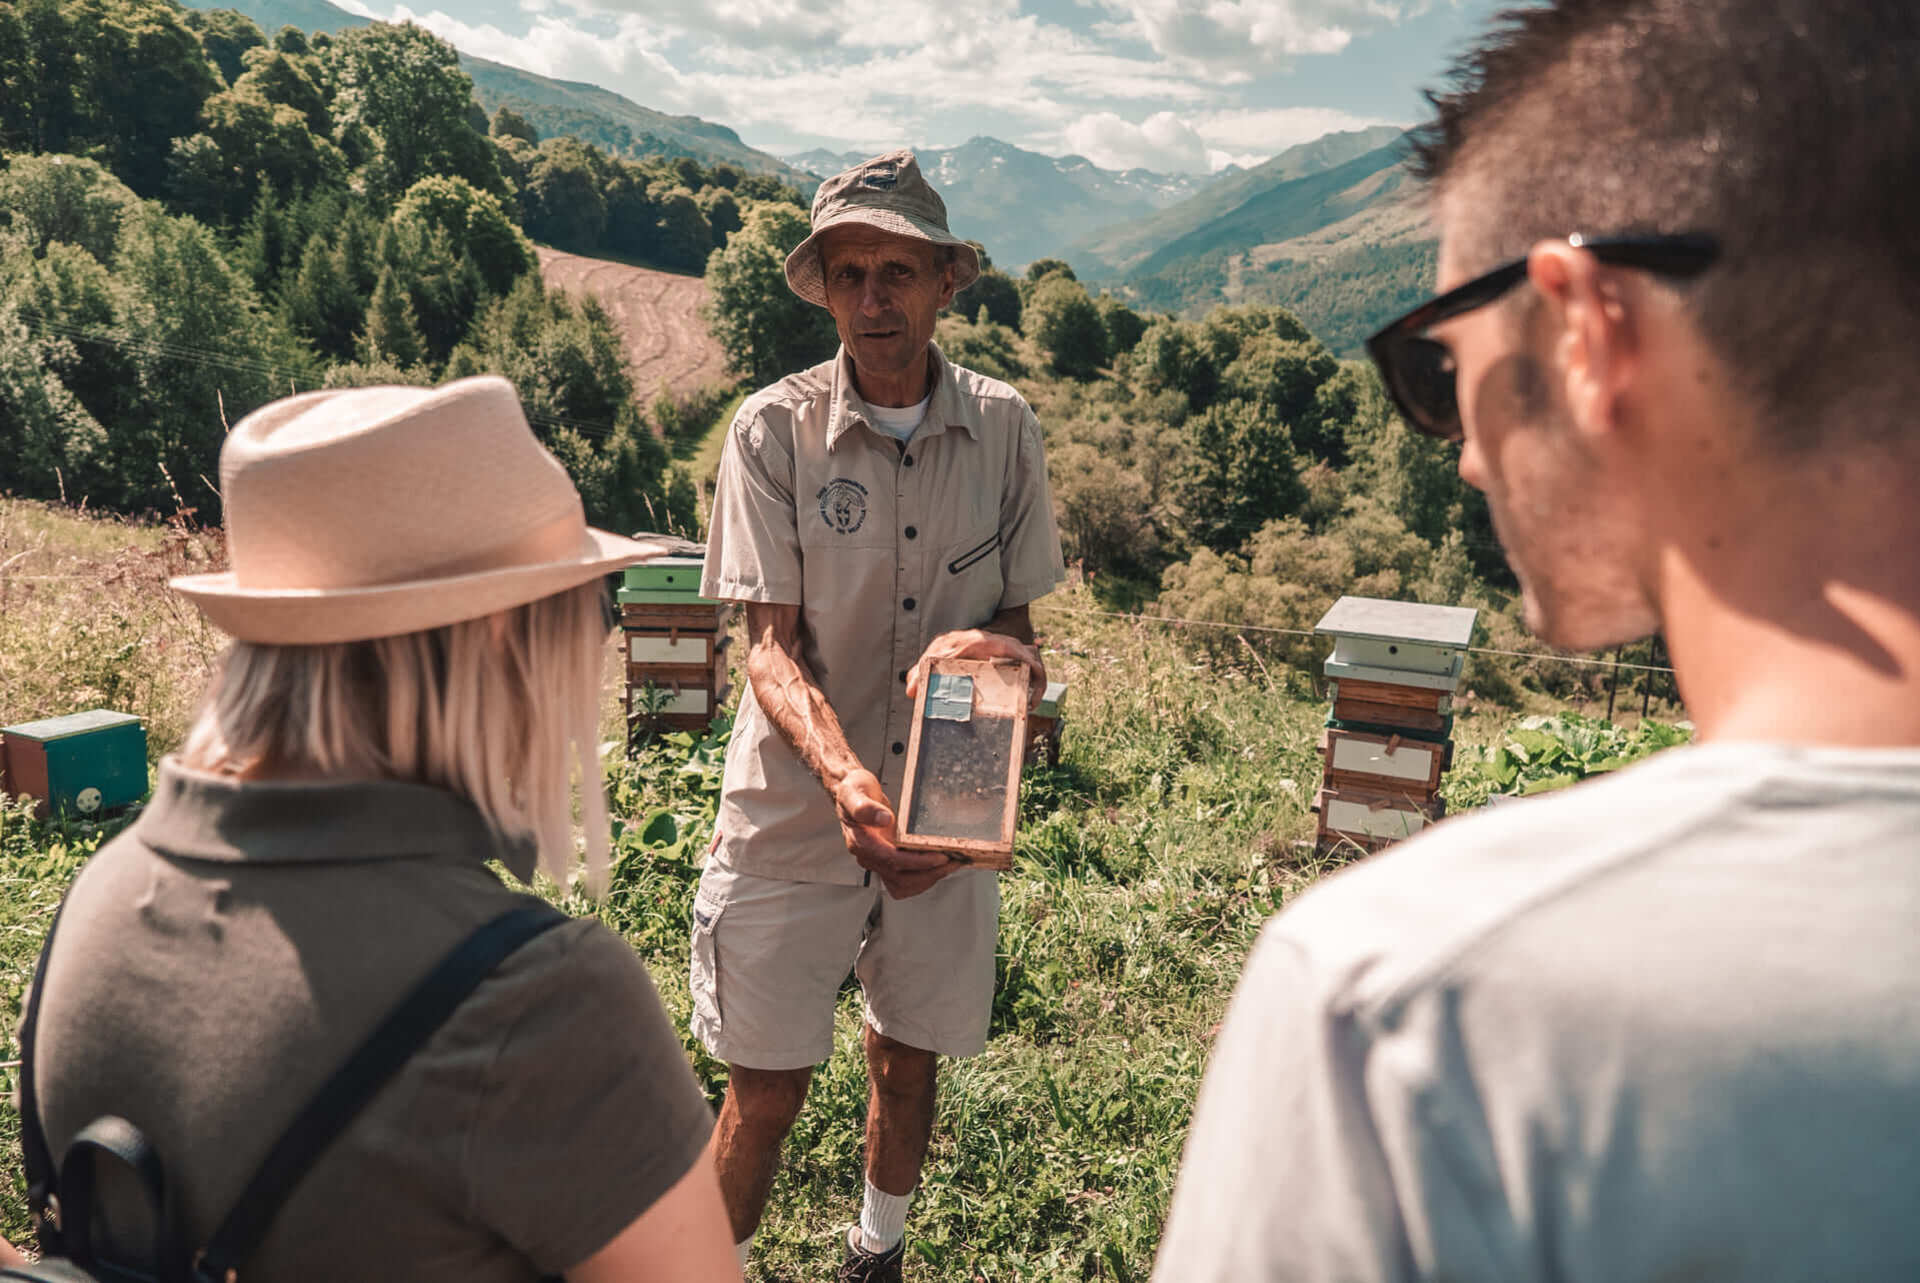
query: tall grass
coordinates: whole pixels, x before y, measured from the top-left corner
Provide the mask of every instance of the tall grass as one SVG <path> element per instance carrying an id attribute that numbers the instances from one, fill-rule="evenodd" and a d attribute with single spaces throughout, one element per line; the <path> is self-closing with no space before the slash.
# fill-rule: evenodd
<path id="1" fill-rule="evenodd" d="M 1149 1272 L 1211 1037 L 1260 923 L 1339 861 L 1313 855 L 1311 801 L 1321 773 L 1316 741 L 1325 711 L 1305 674 L 1257 660 L 1200 659 L 1172 630 L 1100 616 L 1086 588 L 1069 588 L 1036 613 L 1050 674 L 1070 683 L 1060 764 L 1028 768 L 1014 873 L 1005 874 L 991 1040 L 982 1057 L 944 1065 L 936 1136 L 909 1224 L 910 1272 L 926 1280 L 1143 1279 Z M 155 755 L 177 743 L 220 639 L 163 588 L 166 575 L 219 564 L 219 541 L 181 527 L 136 527 L 0 500 L 0 717 L 9 722 L 105 703 L 144 715 Z M 610 691 L 607 748 L 616 845 L 611 890 L 600 902 L 546 883 L 543 892 L 574 912 L 597 914 L 646 960 L 709 1094 L 718 1102 L 725 1073 L 688 1038 L 688 913 L 717 802 L 725 737 L 670 736 L 623 756 L 615 745 L 619 721 Z M 789 1144 L 759 1242 L 757 1267 L 773 1278 L 826 1278 L 837 1263 L 863 1187 L 860 1154 L 866 1094 L 857 989 L 841 993 L 834 1057 L 821 1067 Z M 47 824 L 14 807 L 0 809 L 0 1018 L 11 1032 L 46 921 L 79 864 L 124 822 Z M 27 1233 L 15 1114 L 0 1107 L 7 1177 L 0 1180 L 0 1231 L 17 1241 Z"/>

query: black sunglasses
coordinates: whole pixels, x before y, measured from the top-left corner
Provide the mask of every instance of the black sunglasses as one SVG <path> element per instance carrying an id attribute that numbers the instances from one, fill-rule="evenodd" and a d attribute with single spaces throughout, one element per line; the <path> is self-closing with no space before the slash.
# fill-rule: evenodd
<path id="1" fill-rule="evenodd" d="M 1458 441 L 1462 438 L 1453 359 L 1446 347 L 1424 335 L 1434 325 L 1491 303 L 1527 277 L 1528 257 L 1523 256 L 1438 296 L 1398 318 L 1369 338 L 1366 346 L 1399 413 L 1413 430 L 1445 440 Z M 1603 263 L 1648 270 L 1663 275 L 1690 279 L 1715 262 L 1720 252 L 1716 239 L 1702 234 L 1590 239 L 1576 233 L 1568 238 L 1570 246 L 1587 250 Z"/>

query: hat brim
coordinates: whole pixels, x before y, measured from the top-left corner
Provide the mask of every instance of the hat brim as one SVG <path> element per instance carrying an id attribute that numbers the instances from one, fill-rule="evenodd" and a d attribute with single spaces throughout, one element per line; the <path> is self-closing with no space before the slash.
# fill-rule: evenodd
<path id="1" fill-rule="evenodd" d="M 619 569 L 668 554 L 664 545 L 636 540 L 587 527 L 594 551 L 574 559 L 363 588 L 300 590 L 249 590 L 238 585 L 232 572 L 183 576 L 170 580 L 170 586 L 196 604 L 215 627 L 243 642 L 279 645 L 338 644 L 423 631 L 483 617 L 574 588 Z"/>
<path id="2" fill-rule="evenodd" d="M 819 252 L 819 240 L 828 231 L 853 224 L 863 224 L 891 234 L 955 248 L 958 252 L 955 260 L 956 294 L 974 282 L 980 274 L 978 253 L 971 244 L 934 224 L 896 211 L 864 207 L 849 209 L 816 227 L 788 256 L 785 262 L 785 274 L 790 288 L 801 298 L 823 308 L 827 306 Z"/>

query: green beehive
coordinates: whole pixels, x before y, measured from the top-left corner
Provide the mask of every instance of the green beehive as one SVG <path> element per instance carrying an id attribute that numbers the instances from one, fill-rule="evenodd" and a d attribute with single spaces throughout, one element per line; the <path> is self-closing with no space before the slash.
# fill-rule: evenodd
<path id="1" fill-rule="evenodd" d="M 707 600 L 698 596 L 703 558 L 688 556 L 666 556 L 624 568 L 622 586 L 616 595 L 619 604 L 707 604 Z"/>
<path id="2" fill-rule="evenodd" d="M 56 810 L 86 816 L 141 800 L 147 793 L 146 737 L 140 718 L 130 714 L 100 709 L 0 729 L 0 757 L 5 769 L 4 791 L 10 795 L 27 794 L 40 800 L 39 813 L 44 816 Z"/>

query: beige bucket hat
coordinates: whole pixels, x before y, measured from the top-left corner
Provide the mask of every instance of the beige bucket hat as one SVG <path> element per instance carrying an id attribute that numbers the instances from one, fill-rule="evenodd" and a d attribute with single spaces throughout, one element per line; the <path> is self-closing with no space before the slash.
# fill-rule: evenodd
<path id="1" fill-rule="evenodd" d="M 903 149 L 871 158 L 825 181 L 815 194 L 811 212 L 811 234 L 786 257 L 785 270 L 790 289 L 807 301 L 825 308 L 826 302 L 819 251 L 819 237 L 833 227 L 859 222 L 893 234 L 956 247 L 956 293 L 979 277 L 979 256 L 971 245 L 950 233 L 944 201 L 923 176 L 912 151 Z"/>
<path id="2" fill-rule="evenodd" d="M 304 394 L 271 403 L 242 419 L 222 448 L 220 468 L 231 571 L 174 578 L 170 585 L 197 604 L 216 627 L 243 641 L 284 645 L 341 643 L 432 629 L 526 604 L 664 553 L 664 548 L 587 527 L 579 494 L 561 465 L 534 437 L 510 382 L 484 375 L 435 388 L 375 387 Z"/>

